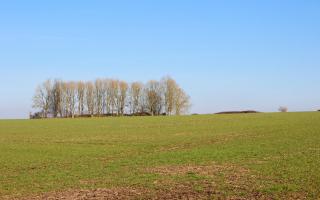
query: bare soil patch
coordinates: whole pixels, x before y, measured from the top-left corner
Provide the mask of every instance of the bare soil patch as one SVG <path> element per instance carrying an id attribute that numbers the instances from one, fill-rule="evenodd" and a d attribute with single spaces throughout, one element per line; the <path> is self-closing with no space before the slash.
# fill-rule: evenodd
<path id="1" fill-rule="evenodd" d="M 189 173 L 195 173 L 201 175 L 209 176 L 213 176 L 220 172 L 229 172 L 231 171 L 236 172 L 240 172 L 240 174 L 248 174 L 249 170 L 247 169 L 232 165 L 218 165 L 214 163 L 210 165 L 200 166 L 189 165 L 181 166 L 165 166 L 149 169 L 146 171 L 153 173 L 165 175 L 181 175 Z"/>
<path id="2" fill-rule="evenodd" d="M 58 200 L 62 199 L 73 200 L 105 200 L 103 199 L 117 200 L 152 199 L 150 200 L 180 199 L 195 200 L 200 199 L 253 200 L 286 199 L 306 199 L 306 194 L 298 193 L 283 194 L 279 196 L 274 197 L 260 191 L 256 181 L 260 178 L 252 174 L 248 169 L 234 165 L 220 165 L 213 163 L 209 165 L 199 166 L 192 165 L 180 166 L 164 166 L 146 169 L 143 173 L 153 173 L 158 174 L 165 178 L 160 179 L 154 183 L 154 187 L 146 188 L 121 187 L 106 189 L 84 190 L 73 190 L 52 192 L 30 197 L 20 198 L 12 198 L 10 199 L 33 200 Z M 178 181 L 171 177 L 187 177 L 190 176 L 199 176 L 199 179 L 191 179 L 187 181 Z"/>
<path id="3" fill-rule="evenodd" d="M 203 177 L 203 179 L 178 185 L 174 184 L 171 188 L 167 190 L 167 195 L 170 195 L 174 191 L 193 191 L 192 196 L 197 198 L 195 199 L 221 199 L 238 200 L 247 199 L 251 200 L 258 199 L 293 199 L 306 199 L 306 193 L 294 193 L 278 194 L 278 196 L 272 196 L 269 194 L 261 192 L 259 182 L 258 180 L 264 178 L 253 174 L 250 170 L 239 166 L 228 164 L 220 165 L 213 163 L 211 165 L 199 166 L 190 165 L 182 166 L 162 166 L 146 170 L 150 173 L 155 173 L 164 176 L 180 176 L 195 175 Z M 201 190 L 196 190 L 195 187 L 201 187 Z M 170 186 L 170 183 L 166 184 Z"/>
<path id="4" fill-rule="evenodd" d="M 258 192 L 254 191 L 249 192 L 245 195 L 240 195 L 240 193 L 232 195 L 227 195 L 223 192 L 213 183 L 209 181 L 201 181 L 202 190 L 195 190 L 194 183 L 173 184 L 169 187 L 158 189 L 153 190 L 149 189 L 137 188 L 139 189 L 131 188 L 117 188 L 107 189 L 85 190 L 71 190 L 59 192 L 53 192 L 40 195 L 36 196 L 21 198 L 8 198 L 6 199 L 21 200 L 110 200 L 137 200 L 135 199 L 144 200 L 165 200 L 169 199 L 176 200 L 203 200 L 207 199 L 230 200 L 265 200 L 280 199 L 278 198 L 274 198 Z M 306 199 L 304 195 L 298 193 L 294 193 L 282 197 L 281 199 L 295 200 Z"/>
<path id="5" fill-rule="evenodd" d="M 72 190 L 56 192 L 52 192 L 36 196 L 21 198 L 17 198 L 17 200 L 58 200 L 62 199 L 69 200 L 103 200 L 108 199 L 112 200 L 133 199 L 143 199 L 144 196 L 147 191 L 142 189 L 126 188 L 114 188 L 110 189 L 106 189 L 84 190 Z"/>

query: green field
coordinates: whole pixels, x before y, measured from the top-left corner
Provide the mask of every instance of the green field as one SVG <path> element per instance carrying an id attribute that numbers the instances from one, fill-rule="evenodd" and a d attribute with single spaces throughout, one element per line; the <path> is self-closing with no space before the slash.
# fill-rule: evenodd
<path id="1" fill-rule="evenodd" d="M 284 113 L 228 115 L 207 115 L 172 117 L 152 117 L 76 119 L 20 120 L 0 120 L 0 199 L 23 198 L 45 198 L 49 197 L 62 198 L 111 198 L 148 199 L 152 198 L 165 199 L 179 198 L 212 199 L 316 199 L 320 197 L 320 113 Z"/>

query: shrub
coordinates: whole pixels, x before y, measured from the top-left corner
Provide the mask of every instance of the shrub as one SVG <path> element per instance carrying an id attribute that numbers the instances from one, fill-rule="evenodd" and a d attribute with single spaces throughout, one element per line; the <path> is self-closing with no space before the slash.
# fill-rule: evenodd
<path id="1" fill-rule="evenodd" d="M 287 107 L 281 106 L 279 109 L 280 112 L 288 112 L 288 108 Z"/>

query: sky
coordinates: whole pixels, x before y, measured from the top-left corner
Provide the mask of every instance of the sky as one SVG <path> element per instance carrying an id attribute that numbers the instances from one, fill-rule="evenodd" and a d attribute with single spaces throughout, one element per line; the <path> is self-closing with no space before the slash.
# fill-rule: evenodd
<path id="1" fill-rule="evenodd" d="M 52 1 L 32 0 L 2 0 L 0 6 L 0 118 L 27 118 L 32 108 L 32 97 L 38 84 L 49 78 L 57 78 L 67 80 L 92 80 L 96 78 L 118 78 L 129 82 L 137 80 L 145 82 L 151 79 L 157 79 L 170 74 L 191 97 L 192 104 L 191 113 L 212 113 L 229 110 L 242 110 L 251 109 L 266 112 L 276 112 L 280 106 L 287 106 L 290 111 L 308 111 L 320 109 L 320 1 L 316 0 L 245 0 L 241 1 L 235 0 L 160 0 L 111 1 L 59 0 Z"/>

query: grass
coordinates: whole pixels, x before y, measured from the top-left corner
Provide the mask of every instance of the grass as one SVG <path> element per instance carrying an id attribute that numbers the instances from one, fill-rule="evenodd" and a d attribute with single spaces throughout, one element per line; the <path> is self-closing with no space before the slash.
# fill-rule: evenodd
<path id="1" fill-rule="evenodd" d="M 149 191 L 149 195 L 159 195 L 158 190 L 167 193 L 178 193 L 184 190 L 195 190 L 190 195 L 210 194 L 212 198 L 216 197 L 229 198 L 235 197 L 252 198 L 305 198 L 314 199 L 320 197 L 320 113 L 283 113 L 227 115 L 208 115 L 173 117 L 100 118 L 92 119 L 11 120 L 0 120 L 0 197 L 10 198 L 31 196 L 54 191 L 65 191 L 69 189 L 87 189 L 128 187 L 133 188 L 142 188 Z"/>

